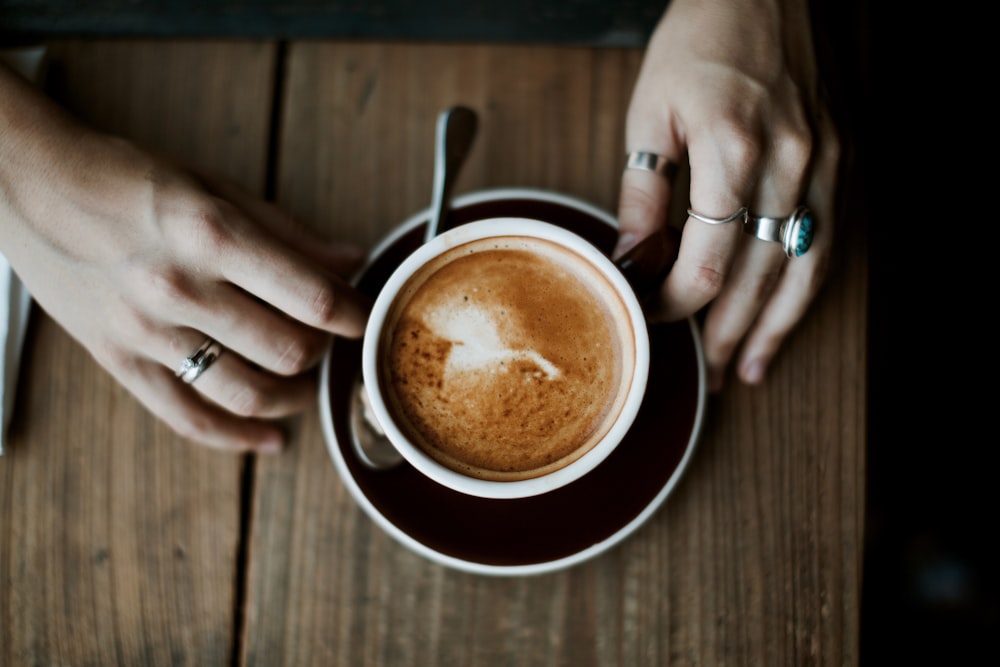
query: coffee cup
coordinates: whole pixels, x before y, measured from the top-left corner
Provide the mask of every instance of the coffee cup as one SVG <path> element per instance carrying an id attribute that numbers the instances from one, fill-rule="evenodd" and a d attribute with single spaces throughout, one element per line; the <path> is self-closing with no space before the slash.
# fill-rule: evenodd
<path id="1" fill-rule="evenodd" d="M 640 408 L 649 373 L 649 340 L 635 268 L 650 276 L 639 252 L 616 264 L 581 235 L 543 220 L 507 217 L 470 221 L 432 238 L 407 257 L 391 274 L 374 303 L 362 345 L 362 371 L 372 413 L 393 445 L 414 468 L 434 481 L 458 492 L 486 498 L 517 498 L 543 494 L 576 481 L 599 466 L 624 439 Z"/>

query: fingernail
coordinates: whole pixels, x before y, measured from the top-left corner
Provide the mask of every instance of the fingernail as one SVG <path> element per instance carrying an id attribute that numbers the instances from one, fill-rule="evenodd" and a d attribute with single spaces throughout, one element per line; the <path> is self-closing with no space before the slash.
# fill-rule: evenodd
<path id="1" fill-rule="evenodd" d="M 749 362 L 744 365 L 742 371 L 742 379 L 748 384 L 758 384 L 764 379 L 766 368 L 766 364 L 763 360 L 757 359 Z"/>

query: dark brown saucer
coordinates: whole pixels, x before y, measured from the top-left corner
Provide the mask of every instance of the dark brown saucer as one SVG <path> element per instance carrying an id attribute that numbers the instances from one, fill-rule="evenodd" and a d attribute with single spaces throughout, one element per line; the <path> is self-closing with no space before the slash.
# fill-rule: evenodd
<path id="1" fill-rule="evenodd" d="M 320 394 L 320 408 L 326 442 L 340 475 L 357 502 L 375 522 L 406 546 L 435 561 L 461 570 L 494 575 L 536 574 L 561 569 L 594 557 L 621 542 L 659 509 L 686 470 L 700 434 L 705 404 L 704 362 L 696 325 L 693 320 L 650 326 L 651 365 L 647 390 L 640 412 L 624 441 L 597 469 L 565 487 L 538 496 L 507 500 L 484 499 L 459 493 L 433 482 L 405 463 L 389 471 L 372 471 L 356 459 L 347 425 L 351 383 L 360 368 L 362 342 L 337 338 L 323 362 Z M 489 217 L 523 217 L 540 219 L 574 230 L 609 254 L 617 237 L 614 216 L 574 198 L 548 191 L 514 188 L 475 192 L 455 198 L 447 227 Z M 357 287 L 374 298 L 397 265 L 421 244 L 428 211 L 422 211 L 409 219 L 372 251 L 368 264 L 355 281 Z"/>

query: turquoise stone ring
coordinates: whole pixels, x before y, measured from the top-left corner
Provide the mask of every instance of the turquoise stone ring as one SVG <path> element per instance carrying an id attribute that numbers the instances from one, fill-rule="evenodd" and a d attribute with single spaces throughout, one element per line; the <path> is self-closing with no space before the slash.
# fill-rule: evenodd
<path id="1" fill-rule="evenodd" d="M 784 218 L 777 218 L 748 214 L 744 223 L 744 231 L 764 241 L 781 242 L 786 255 L 791 258 L 804 255 L 810 249 L 815 229 L 815 217 L 811 210 L 801 205 L 792 214 Z"/>
<path id="2" fill-rule="evenodd" d="M 807 207 L 799 207 L 787 220 L 783 236 L 783 247 L 788 257 L 796 257 L 805 254 L 811 245 L 813 237 L 815 222 L 814 214 Z"/>

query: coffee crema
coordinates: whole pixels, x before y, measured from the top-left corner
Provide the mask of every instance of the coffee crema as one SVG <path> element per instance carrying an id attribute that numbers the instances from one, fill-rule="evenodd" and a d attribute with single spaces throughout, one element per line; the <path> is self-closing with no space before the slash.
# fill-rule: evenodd
<path id="1" fill-rule="evenodd" d="M 631 386 L 636 353 L 628 309 L 611 281 L 587 259 L 551 241 L 525 236 L 505 236 L 473 241 L 446 251 L 418 270 L 402 288 L 388 314 L 379 347 L 381 388 L 399 429 L 430 456 L 452 470 L 478 478 L 499 481 L 516 481 L 551 473 L 580 458 L 603 438 L 618 417 Z"/>

